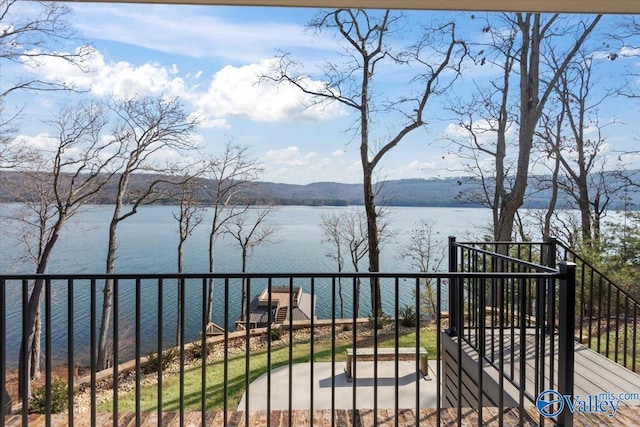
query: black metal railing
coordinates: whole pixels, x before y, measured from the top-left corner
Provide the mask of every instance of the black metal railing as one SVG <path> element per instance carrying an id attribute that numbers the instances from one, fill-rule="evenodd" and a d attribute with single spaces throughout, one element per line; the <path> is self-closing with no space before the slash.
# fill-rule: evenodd
<path id="1" fill-rule="evenodd" d="M 308 398 L 302 409 L 309 411 L 308 419 L 312 422 L 318 409 L 329 409 L 333 414 L 331 425 L 341 425 L 335 411 L 340 408 L 349 409 L 352 425 L 358 425 L 358 410 L 368 406 L 376 415 L 381 406 L 393 412 L 398 426 L 400 409 L 414 409 L 416 414 L 427 407 L 422 399 L 430 398 L 438 409 L 450 406 L 443 391 L 447 368 L 443 362 L 443 339 L 457 334 L 485 350 L 480 333 L 487 328 L 484 305 L 493 299 L 518 301 L 507 310 L 495 309 L 495 324 L 513 326 L 516 335 L 534 324 L 529 307 L 529 289 L 535 292 L 567 283 L 570 272 L 531 268 L 518 270 L 493 267 L 506 260 L 488 252 L 481 255 L 487 263 L 475 271 L 423 274 L 352 273 L 336 274 L 152 274 L 74 275 L 0 275 L 0 334 L 2 338 L 0 380 L 5 385 L 0 420 L 3 426 L 9 409 L 28 427 L 30 411 L 43 413 L 46 425 L 52 425 L 54 408 L 60 399 L 68 405 L 66 422 L 71 426 L 81 419 L 99 426 L 102 414 L 111 413 L 110 424 L 119 425 L 121 413 L 127 413 L 138 426 L 145 414 L 154 413 L 160 425 L 168 410 L 176 412 L 182 426 L 188 413 L 197 411 L 200 423 L 208 425 L 208 416 L 216 411 L 226 425 L 234 423 L 236 413 L 266 410 L 268 426 L 275 406 L 289 413 L 300 408 L 298 398 Z M 29 319 L 28 298 L 33 281 L 43 280 L 42 323 L 42 353 L 44 379 L 32 380 L 23 375 L 20 393 L 16 376 L 20 356 L 25 367 L 29 353 L 19 353 Z M 382 346 L 396 348 L 390 379 L 378 361 L 373 364 L 373 373 L 361 378 L 362 364 L 353 363 L 352 382 L 344 383 L 345 350 L 371 346 L 375 361 Z M 109 326 L 109 368 L 98 367 L 96 350 L 102 302 L 102 283 L 113 280 L 113 320 Z M 267 296 L 266 326 L 233 332 L 236 319 L 250 326 L 258 304 L 253 299 L 262 294 Z M 438 307 L 428 325 L 420 314 L 423 307 L 422 287 L 429 286 Z M 400 376 L 400 347 L 415 347 L 415 367 L 409 375 Z M 483 351 L 482 355 L 507 375 L 510 356 L 502 351 Z M 371 308 L 369 286 L 360 286 L 361 281 L 379 283 L 382 312 Z M 265 374 L 267 403 L 256 403 L 254 379 Z M 274 323 L 275 313 L 271 308 L 276 299 L 289 309 L 283 324 Z M 206 318 L 207 291 L 212 278 L 215 282 L 213 319 Z M 420 347 L 428 347 L 430 363 L 427 382 L 421 373 Z M 287 367 L 287 389 L 273 386 L 277 367 Z M 477 407 L 482 421 L 482 405 L 507 408 L 507 401 L 486 402 L 481 393 Z M 462 420 L 462 375 L 456 381 L 458 418 Z M 300 308 L 291 291 L 299 286 L 306 295 L 308 305 Z M 412 387 L 416 398 L 409 403 L 401 398 L 400 387 Z M 204 334 L 211 320 L 223 331 L 218 337 Z M 294 366 L 306 366 L 304 388 L 300 390 L 301 379 Z M 338 316 L 339 289 L 343 289 L 344 316 Z M 360 398 L 365 389 L 373 390 L 373 398 L 364 404 Z M 524 396 L 533 392 L 526 388 L 520 394 L 519 407 L 524 414 Z M 289 297 L 273 294 L 275 289 L 289 288 Z M 317 373 L 322 363 L 329 364 L 328 375 Z M 246 319 L 239 319 L 240 304 L 246 304 Z M 243 281 L 251 298 L 241 301 Z M 403 326 L 412 313 L 416 314 L 413 326 Z M 458 340 L 458 360 L 462 360 L 462 340 Z M 566 358 L 566 372 L 572 372 L 572 364 Z M 436 412 L 435 423 L 442 424 L 440 412 Z M 353 312 L 353 302 L 358 300 L 359 312 Z M 179 323 L 181 342 L 175 342 Z M 55 386 L 60 380 L 64 386 L 62 392 Z M 502 408 L 498 422 L 505 424 Z M 485 368 L 483 363 L 477 364 L 478 373 Z M 486 294 L 487 289 L 498 289 L 494 294 Z M 457 259 L 469 262 L 466 254 Z M 243 425 L 251 425 L 247 415 Z"/>
<path id="2" fill-rule="evenodd" d="M 464 280 L 449 288 L 452 316 L 448 333 L 457 339 L 457 358 L 471 351 L 476 355 L 471 368 L 465 368 L 464 363 L 457 364 L 457 375 L 472 378 L 471 388 L 477 390 L 473 401 L 465 400 L 461 389 L 456 389 L 457 395 L 449 393 L 450 399 L 460 408 L 466 405 L 489 406 L 496 406 L 501 409 L 510 406 L 524 407 L 532 404 L 544 390 L 555 390 L 564 395 L 573 395 L 574 316 L 571 308 L 575 306 L 575 265 L 561 262 L 559 270 L 540 264 L 540 260 L 548 255 L 544 245 L 515 243 L 457 243 L 454 237 L 449 239 L 449 268 L 451 272 L 484 273 L 488 276 L 478 276 Z M 573 417 L 568 410 L 558 416 L 557 422 L 563 425 Z M 486 377 L 486 366 L 491 366 L 497 374 L 495 378 Z M 520 411 L 520 424 L 524 423 L 524 412 Z M 562 313 L 557 309 L 564 306 Z M 541 415 L 540 423 L 545 422 Z"/>
<path id="3" fill-rule="evenodd" d="M 576 291 L 578 298 L 576 303 L 577 325 L 577 338 L 583 344 L 621 365 L 640 374 L 640 301 L 612 281 L 596 267 L 561 241 L 551 238 L 548 244 L 551 252 L 557 259 L 569 261 L 576 264 Z M 550 261 L 555 263 L 555 258 Z"/>
<path id="4" fill-rule="evenodd" d="M 636 373 L 640 373 L 640 302 L 613 281 L 586 259 L 560 240 L 553 237 L 544 242 L 466 242 L 462 244 L 481 250 L 505 254 L 512 258 L 535 265 L 540 265 L 555 269 L 559 261 L 566 261 L 576 264 L 576 340 L 595 351 Z M 558 307 L 547 307 L 550 318 L 546 320 L 548 325 L 557 325 L 557 318 L 553 317 Z M 532 292 L 528 292 L 527 302 L 529 309 L 535 296 Z M 553 295 L 548 301 L 549 305 L 558 299 Z M 522 263 L 518 263 L 519 269 L 525 268 Z M 550 288 L 551 293 L 557 291 Z"/>

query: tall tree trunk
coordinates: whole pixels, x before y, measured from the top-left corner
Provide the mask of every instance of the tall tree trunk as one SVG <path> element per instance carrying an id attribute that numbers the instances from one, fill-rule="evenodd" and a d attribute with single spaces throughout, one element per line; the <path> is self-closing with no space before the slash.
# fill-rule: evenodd
<path id="1" fill-rule="evenodd" d="M 500 219 L 502 209 L 501 202 L 508 196 L 505 184 L 506 176 L 505 172 L 506 144 L 506 134 L 509 122 L 508 110 L 507 110 L 509 98 L 509 82 L 513 63 L 511 57 L 506 57 L 503 79 L 503 86 L 498 124 L 495 159 L 496 175 L 496 183 L 492 206 L 492 213 L 494 237 L 494 241 L 502 241 L 500 233 L 501 228 Z"/>
<path id="2" fill-rule="evenodd" d="M 101 318 L 99 338 L 97 354 L 97 369 L 101 370 L 108 368 L 108 351 L 107 347 L 109 335 L 109 330 L 111 319 L 111 313 L 113 301 L 113 280 L 107 278 L 103 290 L 102 316 Z M 109 229 L 109 236 L 108 249 L 106 263 L 106 273 L 113 273 L 115 270 L 115 264 L 117 245 L 117 231 L 118 219 L 120 212 L 120 206 L 116 206 L 112 220 Z"/>
<path id="3" fill-rule="evenodd" d="M 547 241 L 551 236 L 551 220 L 556 207 L 559 190 L 558 185 L 558 179 L 561 163 L 557 152 L 551 181 L 552 189 L 551 197 L 549 205 L 545 215 L 542 233 L 543 241 Z M 546 253 L 542 253 L 542 260 L 547 260 Z M 543 245 L 543 250 L 547 249 L 547 245 Z"/>
<path id="4" fill-rule="evenodd" d="M 249 322 L 247 318 L 248 313 L 247 312 L 246 306 L 248 295 L 247 283 L 247 279 L 243 277 L 242 284 L 241 311 L 241 321 L 246 321 L 245 326 L 248 330 L 250 327 Z M 244 273 L 246 272 L 247 254 L 247 248 L 242 246 L 242 272 Z"/>
<path id="5" fill-rule="evenodd" d="M 373 190 L 372 177 L 372 172 L 370 170 L 365 171 L 364 188 L 365 210 L 367 218 L 368 253 L 369 261 L 369 272 L 376 272 L 380 271 L 379 264 L 379 244 L 377 220 L 377 216 L 375 204 L 375 195 Z M 371 278 L 370 283 L 371 301 L 372 313 L 378 316 L 382 314 L 379 279 L 375 278 Z"/>
<path id="6" fill-rule="evenodd" d="M 38 378 L 40 374 L 40 365 L 41 313 L 40 308 L 44 284 L 44 280 L 38 279 L 35 282 L 27 303 L 27 322 L 26 329 L 23 333 L 19 354 L 19 391 L 20 395 L 26 392 L 27 397 L 31 397 L 31 380 Z M 46 273 L 47 265 L 52 250 L 57 240 L 66 218 L 63 214 L 60 214 L 49 239 L 44 246 L 36 271 L 37 275 Z M 23 390 L 23 385 L 25 382 L 25 377 L 29 377 L 26 382 L 27 390 Z"/>
<path id="7" fill-rule="evenodd" d="M 520 34 L 522 38 L 520 53 L 518 61 L 520 85 L 519 90 L 520 108 L 519 115 L 518 154 L 515 178 L 512 188 L 507 197 L 502 200 L 496 235 L 497 240 L 511 241 L 516 211 L 522 206 L 528 181 L 530 158 L 536 126 L 548 99 L 561 75 L 571 60 L 600 20 L 602 15 L 597 15 L 586 28 L 567 54 L 563 62 L 555 71 L 551 79 L 545 82 L 545 88 L 540 95 L 540 45 L 558 15 L 553 15 L 543 27 L 540 13 L 518 13 L 516 16 Z"/>
<path id="8" fill-rule="evenodd" d="M 369 161 L 369 157 L 368 98 L 368 87 L 370 78 L 369 74 L 370 70 L 369 64 L 366 55 L 362 69 L 362 88 L 360 112 L 361 134 L 360 154 L 363 171 L 363 194 L 365 209 L 367 220 L 367 227 L 369 270 L 371 272 L 379 272 L 379 241 L 377 221 L 377 216 L 375 204 L 375 193 L 373 187 L 373 179 L 374 165 Z M 380 284 L 378 279 L 370 278 L 371 306 L 373 315 L 380 315 L 382 311 L 380 293 Z"/>
<path id="9" fill-rule="evenodd" d="M 592 240 L 594 238 L 591 227 L 592 226 L 591 211 L 589 201 L 589 197 L 585 182 L 585 184 L 579 183 L 579 195 L 578 206 L 580 211 L 581 219 L 581 228 L 582 232 L 583 244 L 591 246 Z"/>
<path id="10" fill-rule="evenodd" d="M 31 397 L 31 380 L 36 379 L 36 372 L 39 377 L 40 346 L 35 343 L 40 340 L 40 306 L 44 282 L 43 280 L 36 280 L 30 297 L 26 305 L 27 315 L 27 320 L 26 331 L 23 331 L 23 336 L 19 353 L 19 393 L 21 397 L 25 391 L 27 397 Z M 26 383 L 27 389 L 24 390 L 25 377 L 27 377 Z"/>
<path id="11" fill-rule="evenodd" d="M 182 280 L 178 279 L 177 296 L 177 311 L 176 334 L 176 342 L 178 345 L 182 345 L 182 337 L 181 333 L 182 327 L 182 313 L 184 310 L 184 302 L 182 299 L 181 285 L 181 281 Z M 178 272 L 181 273 L 183 272 L 183 253 L 184 239 L 181 233 L 181 235 L 178 247 Z"/>
<path id="12" fill-rule="evenodd" d="M 209 273 L 214 273 L 215 269 L 215 245 L 216 223 L 216 219 L 214 218 L 214 223 L 211 230 L 209 237 L 209 244 L 208 248 L 209 260 Z M 206 314 L 205 315 L 207 320 L 211 322 L 212 320 L 213 303 L 214 293 L 214 279 L 211 277 L 208 281 L 207 298 Z M 214 213 L 214 217 L 218 214 Z"/>

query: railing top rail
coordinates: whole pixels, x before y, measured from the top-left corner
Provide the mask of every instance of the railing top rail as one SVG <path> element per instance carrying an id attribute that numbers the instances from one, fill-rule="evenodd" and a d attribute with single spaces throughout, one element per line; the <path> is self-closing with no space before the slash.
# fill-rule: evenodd
<path id="1" fill-rule="evenodd" d="M 556 237 L 553 237 L 553 240 L 556 245 L 558 251 L 562 249 L 571 255 L 575 259 L 586 265 L 598 275 L 604 279 L 610 285 L 618 291 L 626 298 L 635 305 L 640 306 L 640 302 L 626 291 L 617 285 L 603 273 L 599 269 L 594 266 L 587 260 L 572 249 L 564 242 Z M 532 246 L 549 245 L 551 241 L 509 242 L 511 241 L 491 242 L 468 241 L 470 242 L 455 242 L 456 246 L 460 246 L 478 251 L 487 251 L 471 245 L 494 246 L 502 245 L 521 246 Z M 547 267 L 537 266 L 540 271 L 556 271 Z M 507 256 L 488 251 L 493 255 L 502 258 Z M 526 261 L 518 260 L 520 264 L 524 265 L 531 264 Z M 510 260 L 517 260 L 516 258 L 506 257 Z"/>
<path id="2" fill-rule="evenodd" d="M 470 250 L 478 253 L 485 254 L 498 259 L 503 260 L 509 261 L 527 267 L 534 269 L 540 272 L 544 272 L 553 273 L 558 271 L 553 268 L 530 262 L 526 261 L 516 258 L 494 252 L 484 249 L 479 248 L 456 242 L 455 245 L 458 247 Z"/>
<path id="3" fill-rule="evenodd" d="M 464 278 L 561 278 L 561 274 L 556 269 L 543 272 L 526 272 L 522 273 L 508 272 L 432 272 L 428 273 L 410 272 L 393 273 L 389 272 L 367 272 L 351 273 L 347 272 L 335 273 L 163 273 L 137 273 L 87 274 L 83 273 L 73 274 L 48 273 L 44 274 L 0 274 L 0 281 L 5 280 L 100 280 L 114 279 L 121 280 L 146 279 L 238 279 L 247 278 L 251 279 L 286 278 L 359 278 L 363 279 L 372 278 L 422 278 L 439 279 Z"/>
<path id="4" fill-rule="evenodd" d="M 464 245 L 546 245 L 550 242 L 542 241 L 484 241 L 459 241 L 461 242 L 456 241 L 457 244 Z"/>

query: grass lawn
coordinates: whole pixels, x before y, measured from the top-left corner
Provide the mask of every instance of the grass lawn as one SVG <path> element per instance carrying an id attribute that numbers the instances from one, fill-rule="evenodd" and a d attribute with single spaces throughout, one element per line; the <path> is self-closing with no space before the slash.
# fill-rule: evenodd
<path id="1" fill-rule="evenodd" d="M 208 410 L 222 410 L 224 406 L 224 364 L 221 359 L 206 366 L 206 406 Z M 243 354 L 228 359 L 228 380 L 227 384 L 229 401 L 227 406 L 233 410 L 239 402 L 245 389 L 245 358 Z M 185 385 L 185 410 L 200 410 L 201 382 L 202 368 L 199 366 L 185 371 L 184 379 Z M 178 374 L 165 374 L 163 378 L 162 391 L 163 411 L 177 411 L 180 407 L 180 380 Z M 267 349 L 250 353 L 249 383 L 267 372 Z M 140 400 L 142 411 L 156 411 L 158 402 L 157 386 L 154 384 L 141 387 Z M 289 364 L 289 348 L 284 344 L 273 343 L 271 354 L 271 369 Z M 331 341 L 327 340 L 314 343 L 314 362 L 328 362 L 332 361 Z M 310 342 L 295 343 L 293 350 L 292 363 L 308 363 L 310 359 Z M 135 411 L 135 392 L 119 392 L 118 401 L 118 411 Z M 436 355 L 436 330 L 420 332 L 420 341 L 430 355 Z M 336 363 L 345 361 L 345 349 L 352 346 L 352 340 L 345 340 L 336 341 L 335 356 Z M 400 336 L 399 347 L 415 346 L 415 332 Z M 379 347 L 395 347 L 395 338 L 386 336 L 379 341 Z M 98 412 L 112 411 L 112 400 L 98 405 Z"/>
<path id="2" fill-rule="evenodd" d="M 633 325 L 621 325 L 617 331 L 617 349 L 616 346 L 616 329 L 614 328 L 608 332 L 604 332 L 599 336 L 592 336 L 590 344 L 590 348 L 596 351 L 600 350 L 599 352 L 613 361 L 617 361 L 620 365 L 625 366 L 625 349 L 626 351 L 626 367 L 631 370 L 634 370 L 633 362 L 634 348 L 634 332 Z M 635 331 L 635 372 L 640 373 L 640 345 L 640 329 Z M 607 352 L 607 339 L 609 342 L 608 355 Z M 598 338 L 601 344 L 598 347 Z"/>

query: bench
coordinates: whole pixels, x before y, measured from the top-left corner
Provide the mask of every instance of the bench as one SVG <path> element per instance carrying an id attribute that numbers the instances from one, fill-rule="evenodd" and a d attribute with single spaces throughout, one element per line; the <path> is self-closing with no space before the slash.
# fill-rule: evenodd
<path id="1" fill-rule="evenodd" d="M 388 361 L 397 359 L 400 360 L 415 360 L 417 354 L 419 354 L 420 362 L 420 370 L 423 375 L 428 376 L 428 357 L 426 349 L 423 346 L 418 349 L 414 347 L 401 347 L 397 348 L 378 348 L 376 353 L 373 348 L 355 348 L 355 354 L 353 348 L 346 348 L 346 376 L 349 381 L 352 377 L 352 366 L 357 360 L 364 361 L 373 361 L 377 358 L 380 361 Z"/>

